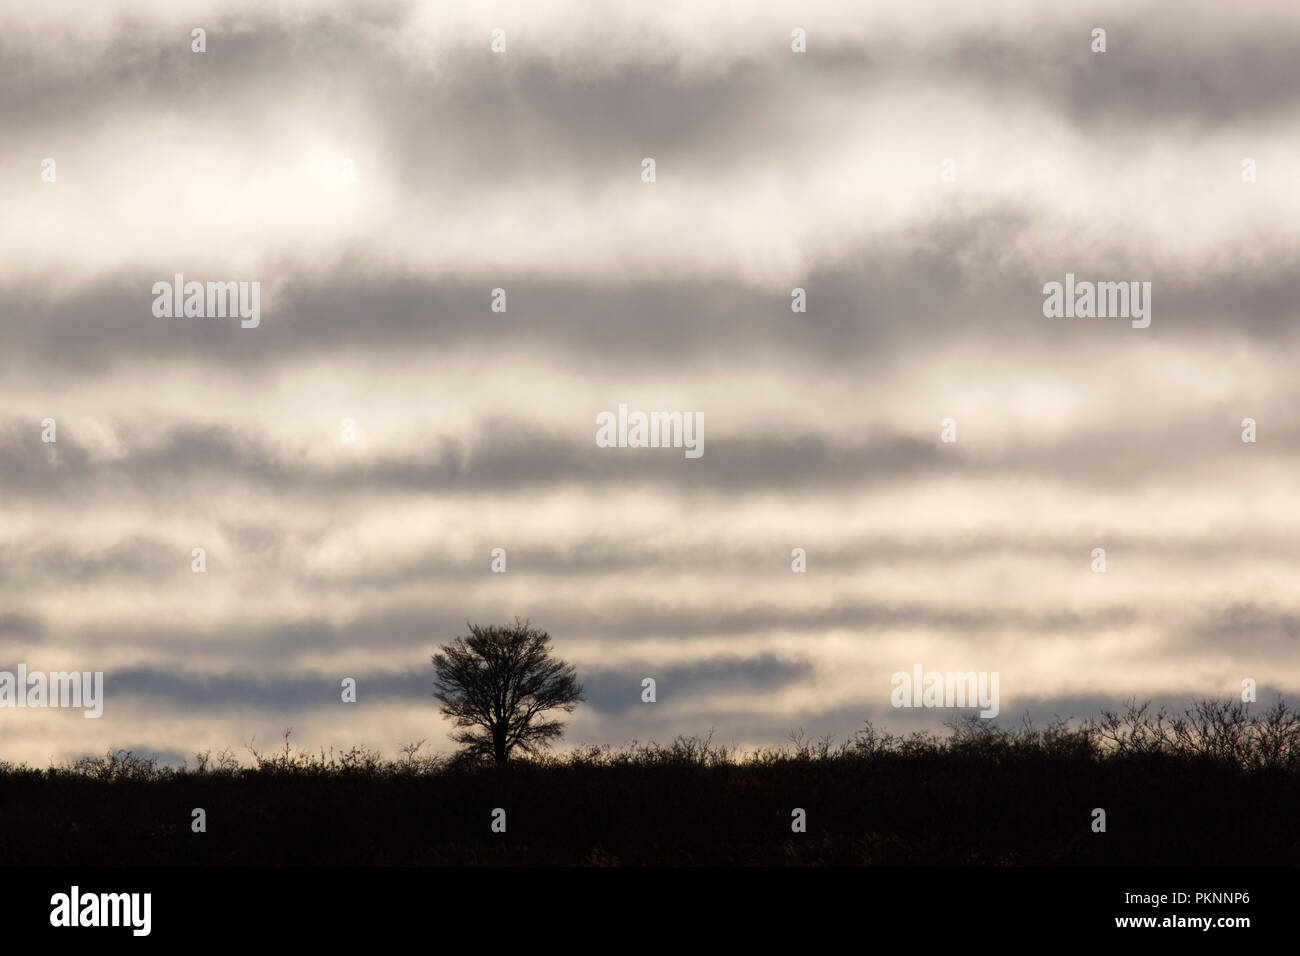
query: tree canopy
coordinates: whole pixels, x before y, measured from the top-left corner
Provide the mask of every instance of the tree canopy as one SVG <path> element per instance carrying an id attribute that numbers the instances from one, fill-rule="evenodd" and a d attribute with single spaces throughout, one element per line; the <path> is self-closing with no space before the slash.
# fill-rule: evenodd
<path id="1" fill-rule="evenodd" d="M 435 698 L 442 703 L 441 711 L 452 719 L 456 729 L 450 734 L 468 756 L 491 757 L 498 766 L 506 764 L 515 748 L 534 755 L 562 736 L 563 722 L 543 715 L 548 711 L 571 713 L 584 696 L 573 666 L 553 656 L 550 634 L 516 618 L 513 624 L 504 626 L 467 624 L 470 632 L 444 645 L 431 659 L 435 670 Z"/>

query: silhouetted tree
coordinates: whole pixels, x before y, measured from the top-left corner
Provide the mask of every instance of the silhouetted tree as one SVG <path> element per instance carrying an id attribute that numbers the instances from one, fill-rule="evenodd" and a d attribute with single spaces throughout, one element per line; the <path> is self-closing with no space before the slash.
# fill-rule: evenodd
<path id="1" fill-rule="evenodd" d="M 447 644 L 432 659 L 436 675 L 434 697 L 442 703 L 442 712 L 453 719 L 457 729 L 450 735 L 471 756 L 491 756 L 499 767 L 505 764 L 516 747 L 532 755 L 562 735 L 563 725 L 559 720 L 541 718 L 548 709 L 570 713 L 583 698 L 574 667 L 551 655 L 550 635 L 516 618 L 514 624 L 501 627 L 469 624 L 470 633 Z"/>

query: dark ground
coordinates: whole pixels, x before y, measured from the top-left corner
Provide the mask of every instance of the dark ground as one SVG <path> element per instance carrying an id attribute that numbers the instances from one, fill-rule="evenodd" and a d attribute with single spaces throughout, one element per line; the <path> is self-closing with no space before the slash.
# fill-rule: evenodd
<path id="1" fill-rule="evenodd" d="M 411 865 L 947 865 L 1104 864 L 1219 865 L 1300 864 L 1300 724 L 1242 717 L 1234 731 L 1229 704 L 1218 724 L 1158 726 L 1139 710 L 1109 727 L 1007 732 L 971 721 L 946 738 L 865 734 L 840 747 L 805 742 L 742 760 L 699 739 L 616 750 L 594 748 L 543 761 L 515 762 L 505 769 L 459 765 L 438 758 L 387 763 L 360 751 L 338 757 L 260 756 L 256 767 L 178 772 L 119 754 L 48 771 L 0 766 L 0 865 L 276 864 Z M 206 809 L 207 833 L 191 833 L 192 809 Z M 807 833 L 791 832 L 791 810 L 806 810 Z M 507 832 L 491 832 L 492 811 L 506 809 Z M 1107 832 L 1092 832 L 1093 810 L 1105 809 Z"/>

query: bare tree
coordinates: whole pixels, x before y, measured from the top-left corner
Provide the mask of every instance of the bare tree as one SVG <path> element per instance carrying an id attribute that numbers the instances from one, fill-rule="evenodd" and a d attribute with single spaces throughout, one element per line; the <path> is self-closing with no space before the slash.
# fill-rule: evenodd
<path id="1" fill-rule="evenodd" d="M 434 697 L 442 703 L 442 712 L 453 719 L 456 729 L 450 736 L 471 756 L 491 756 L 498 766 L 505 765 L 516 747 L 528 754 L 537 753 L 562 735 L 563 723 L 541 717 L 549 709 L 570 713 L 583 698 L 574 667 L 552 656 L 549 634 L 516 618 L 513 624 L 502 627 L 469 624 L 470 635 L 459 636 L 431 658 L 436 673 Z"/>

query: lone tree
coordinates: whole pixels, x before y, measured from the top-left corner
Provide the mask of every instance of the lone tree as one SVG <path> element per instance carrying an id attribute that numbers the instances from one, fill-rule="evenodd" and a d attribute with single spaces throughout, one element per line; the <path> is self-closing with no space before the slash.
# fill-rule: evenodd
<path id="1" fill-rule="evenodd" d="M 558 709 L 570 714 L 583 698 L 574 667 L 551 655 L 550 635 L 516 618 L 513 624 L 502 627 L 469 624 L 470 635 L 457 637 L 431 658 L 436 673 L 434 697 L 442 703 L 442 713 L 452 718 L 457 729 L 450 736 L 463 746 L 466 754 L 492 757 L 498 767 L 505 765 L 516 747 L 532 755 L 563 735 L 563 722 L 541 718 L 545 711 Z"/>

